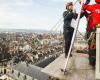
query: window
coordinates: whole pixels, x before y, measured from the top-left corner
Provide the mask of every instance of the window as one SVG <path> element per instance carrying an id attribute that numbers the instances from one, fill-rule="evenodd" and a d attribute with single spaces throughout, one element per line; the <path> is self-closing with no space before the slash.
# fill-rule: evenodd
<path id="1" fill-rule="evenodd" d="M 12 73 L 14 73 L 14 70 L 12 70 Z"/>
<path id="2" fill-rule="evenodd" d="M 18 72 L 18 78 L 20 76 L 20 72 Z"/>
<path id="3" fill-rule="evenodd" d="M 6 69 L 4 69 L 4 74 L 6 74 Z"/>
<path id="4" fill-rule="evenodd" d="M 25 75 L 23 80 L 26 80 L 27 78 L 27 76 Z"/>

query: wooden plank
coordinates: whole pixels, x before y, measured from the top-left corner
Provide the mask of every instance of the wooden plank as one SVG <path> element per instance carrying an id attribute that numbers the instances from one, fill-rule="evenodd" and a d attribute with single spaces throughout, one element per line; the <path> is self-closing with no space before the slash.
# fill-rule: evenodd
<path id="1" fill-rule="evenodd" d="M 64 54 L 63 54 L 54 61 L 42 70 L 42 72 L 43 72 L 53 77 L 58 78 L 62 80 L 95 80 L 95 73 L 91 66 L 87 65 L 89 64 L 88 58 L 87 60 L 88 56 L 84 54 L 77 54 L 79 55 L 75 54 L 74 54 L 72 58 L 71 57 L 68 64 L 68 68 L 72 69 L 70 70 L 68 70 L 68 74 L 64 75 L 62 71 L 61 73 L 61 68 L 64 68 L 65 64 L 64 64 L 66 60 L 64 57 Z"/>

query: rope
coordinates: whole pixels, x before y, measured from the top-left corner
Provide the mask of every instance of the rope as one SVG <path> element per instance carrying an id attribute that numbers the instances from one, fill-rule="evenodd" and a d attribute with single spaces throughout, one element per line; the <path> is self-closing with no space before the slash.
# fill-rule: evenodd
<path id="1" fill-rule="evenodd" d="M 50 32 L 57 32 L 58 29 L 58 30 L 61 24 L 63 23 L 61 21 L 63 20 L 63 17 L 60 18 L 59 20 L 57 21 L 57 23 L 52 27 L 52 29 L 50 30 Z M 85 36 L 78 29 L 79 34 L 85 39 Z M 75 1 L 75 3 L 73 5 L 75 5 L 77 3 L 78 0 Z M 86 42 L 88 42 L 88 40 Z M 61 23 L 60 22 L 61 22 Z M 59 23 L 60 23 L 60 24 Z M 58 25 L 58 26 L 57 25 Z"/>
<path id="2" fill-rule="evenodd" d="M 59 30 L 62 23 L 64 22 L 62 22 L 58 25 L 59 27 L 56 27 L 54 31 L 54 32 L 58 31 L 58 28 Z"/>
<path id="3" fill-rule="evenodd" d="M 84 38 L 86 37 L 78 30 L 79 34 Z"/>
<path id="4" fill-rule="evenodd" d="M 57 22 L 50 30 L 50 32 L 52 32 L 54 28 L 58 28 L 58 26 L 57 26 L 60 21 L 62 21 L 63 17 L 61 17 Z"/>
<path id="5" fill-rule="evenodd" d="M 50 32 L 53 32 L 53 29 L 54 31 L 57 31 L 58 28 L 59 28 L 60 25 L 62 24 L 59 25 L 59 26 L 57 26 L 59 22 L 61 22 L 63 20 L 63 17 L 62 17 L 57 21 L 57 23 L 50 29 Z M 73 5 L 73 6 L 75 6 L 78 0 L 76 0 Z M 54 29 L 55 29 L 55 30 Z"/>

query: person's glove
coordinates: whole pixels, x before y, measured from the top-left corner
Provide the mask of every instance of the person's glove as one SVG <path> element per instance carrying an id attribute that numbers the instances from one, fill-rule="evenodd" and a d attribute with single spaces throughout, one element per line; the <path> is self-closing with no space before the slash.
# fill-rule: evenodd
<path id="1" fill-rule="evenodd" d="M 89 4 L 90 2 L 90 0 L 86 0 L 85 4 Z"/>

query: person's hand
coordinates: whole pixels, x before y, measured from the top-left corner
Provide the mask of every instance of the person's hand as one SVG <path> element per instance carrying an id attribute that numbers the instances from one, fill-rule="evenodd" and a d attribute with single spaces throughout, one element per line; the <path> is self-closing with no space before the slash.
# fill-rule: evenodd
<path id="1" fill-rule="evenodd" d="M 73 13 L 76 13 L 76 11 L 77 10 L 73 9 Z"/>
<path id="2" fill-rule="evenodd" d="M 79 3 L 81 3 L 81 0 L 78 0 Z"/>

